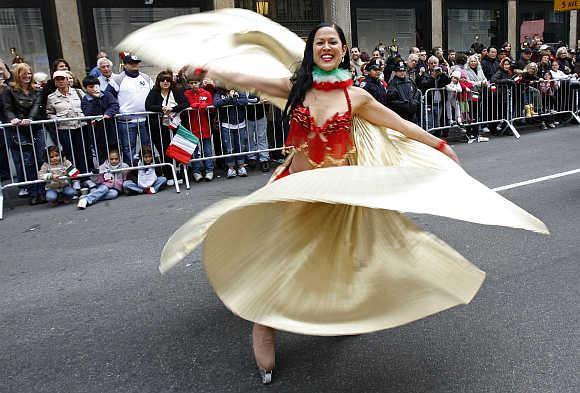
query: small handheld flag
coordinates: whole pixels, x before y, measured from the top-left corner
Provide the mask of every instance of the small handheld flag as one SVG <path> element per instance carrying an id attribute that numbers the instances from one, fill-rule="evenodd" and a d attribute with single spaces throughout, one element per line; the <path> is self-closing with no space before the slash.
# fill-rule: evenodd
<path id="1" fill-rule="evenodd" d="M 199 143 L 199 139 L 190 131 L 181 125 L 178 125 L 176 133 L 166 151 L 167 156 L 183 164 L 188 164 L 196 148 Z"/>

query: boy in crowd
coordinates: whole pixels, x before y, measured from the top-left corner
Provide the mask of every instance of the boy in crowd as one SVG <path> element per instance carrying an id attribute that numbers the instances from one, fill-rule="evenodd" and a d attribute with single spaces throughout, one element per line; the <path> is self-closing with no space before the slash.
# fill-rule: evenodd
<path id="1" fill-rule="evenodd" d="M 99 79 L 93 76 L 88 76 L 83 79 L 82 84 L 87 93 L 83 98 L 81 102 L 82 111 L 85 116 L 103 116 L 102 120 L 95 119 L 91 123 L 91 133 L 96 143 L 96 151 L 98 163 L 101 164 L 107 159 L 108 155 L 107 146 L 113 146 L 117 145 L 117 140 L 114 121 L 114 116 L 119 113 L 119 105 L 117 100 L 109 91 L 101 91 Z"/>

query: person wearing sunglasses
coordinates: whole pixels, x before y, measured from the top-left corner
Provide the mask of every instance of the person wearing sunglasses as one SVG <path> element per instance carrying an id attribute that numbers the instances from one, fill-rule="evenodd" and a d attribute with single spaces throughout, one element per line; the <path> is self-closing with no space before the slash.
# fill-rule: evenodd
<path id="1" fill-rule="evenodd" d="M 162 158 L 161 161 L 165 162 L 169 159 L 164 154 L 171 141 L 171 131 L 168 126 L 175 118 L 180 116 L 179 113 L 189 107 L 189 102 L 185 96 L 183 90 L 177 87 L 174 80 L 172 71 L 162 71 L 157 76 L 154 86 L 147 96 L 145 103 L 145 110 L 159 113 L 159 115 L 150 117 L 151 134 L 151 138 L 157 151 Z M 171 168 L 163 166 L 163 175 L 168 179 L 172 178 Z M 187 127 L 187 123 L 183 124 Z"/>

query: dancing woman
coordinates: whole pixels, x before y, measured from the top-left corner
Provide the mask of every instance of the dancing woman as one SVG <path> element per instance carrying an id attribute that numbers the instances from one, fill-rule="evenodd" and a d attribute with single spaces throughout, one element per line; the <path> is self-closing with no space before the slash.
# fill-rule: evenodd
<path id="1" fill-rule="evenodd" d="M 456 154 L 446 142 L 426 132 L 415 124 L 403 119 L 387 108 L 379 103 L 367 91 L 353 86 L 349 69 L 350 61 L 345 37 L 341 28 L 334 24 L 323 23 L 310 32 L 306 44 L 302 63 L 292 80 L 285 78 L 277 80 L 226 73 L 209 73 L 210 78 L 234 85 L 251 86 L 271 96 L 283 98 L 288 97 L 285 113 L 290 122 L 290 133 L 286 145 L 295 147 L 294 152 L 283 167 L 283 171 L 278 170 L 275 178 L 279 179 L 290 174 L 322 167 L 348 165 L 348 156 L 357 150 L 350 135 L 354 116 L 358 116 L 374 124 L 397 130 L 406 136 L 439 150 L 452 159 L 458 161 Z M 253 329 L 253 346 L 256 361 L 265 384 L 270 381 L 275 362 L 275 329 L 255 322 Z"/>
<path id="2" fill-rule="evenodd" d="M 350 78 L 348 50 L 343 32 L 337 25 L 324 23 L 313 29 L 306 42 L 300 66 L 292 78 L 270 78 L 257 71 L 232 73 L 206 65 L 208 76 L 224 86 L 256 90 L 279 104 L 286 99 L 285 110 L 291 126 L 286 144 L 294 146 L 285 162 L 276 170 L 270 183 L 246 197 L 225 199 L 201 212 L 176 231 L 163 250 L 160 269 L 163 273 L 181 260 L 204 240 L 203 261 L 210 282 L 223 303 L 239 316 L 253 322 L 253 350 L 263 383 L 270 383 L 275 365 L 275 331 L 281 330 L 310 335 L 347 335 L 365 333 L 402 325 L 460 304 L 470 303 L 483 282 L 485 274 L 442 241 L 418 228 L 399 212 L 428 213 L 485 224 L 510 226 L 546 233 L 547 229 L 542 222 L 471 178 L 456 164 L 457 157 L 449 145 L 378 103 L 364 90 L 354 87 Z M 202 29 L 207 29 L 208 23 L 237 16 L 222 23 L 248 19 L 249 30 L 242 26 L 232 34 L 235 42 L 252 43 L 246 51 L 233 51 L 232 56 L 260 55 L 284 58 L 283 45 L 288 36 L 271 26 L 272 22 L 243 10 L 226 10 L 207 15 L 176 19 L 175 24 L 196 22 L 205 17 Z M 152 49 L 138 46 L 150 37 L 139 34 L 120 44 L 131 50 L 142 49 L 141 55 Z M 488 205 L 475 211 L 465 202 L 484 197 Z M 223 238 L 235 232 L 238 242 L 223 248 Z M 261 239 L 259 249 L 255 244 L 255 238 Z M 157 36 L 162 28 L 151 29 Z"/>

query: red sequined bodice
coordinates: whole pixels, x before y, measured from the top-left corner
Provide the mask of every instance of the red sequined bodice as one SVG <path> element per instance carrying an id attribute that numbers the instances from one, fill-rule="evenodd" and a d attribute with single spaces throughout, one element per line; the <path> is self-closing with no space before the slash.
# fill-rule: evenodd
<path id="1" fill-rule="evenodd" d="M 304 153 L 314 167 L 319 167 L 327 165 L 342 165 L 346 164 L 348 153 L 352 153 L 355 149 L 351 134 L 352 121 L 351 104 L 347 91 L 345 88 L 344 91 L 348 106 L 348 111 L 342 114 L 337 113 L 329 119 L 320 127 L 316 125 L 315 120 L 311 115 L 308 107 L 300 105 L 296 106 L 293 111 L 291 116 L 289 133 L 286 142 L 286 146 L 294 146 L 295 149 Z"/>

